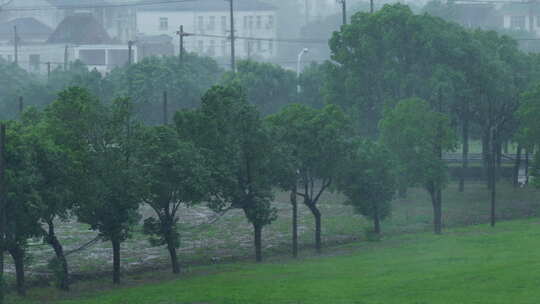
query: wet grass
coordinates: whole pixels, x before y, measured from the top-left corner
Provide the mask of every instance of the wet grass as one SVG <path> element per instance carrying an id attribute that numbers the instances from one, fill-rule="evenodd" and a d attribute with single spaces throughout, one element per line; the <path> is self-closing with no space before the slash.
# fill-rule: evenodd
<path id="1" fill-rule="evenodd" d="M 182 231 L 182 241 L 179 256 L 184 266 L 191 265 L 210 264 L 216 261 L 224 262 L 241 260 L 252 257 L 252 228 L 240 211 L 231 211 L 211 225 L 203 225 L 213 216 L 210 211 L 202 207 L 182 209 L 181 220 L 185 227 Z M 487 223 L 489 214 L 489 194 L 484 183 L 469 183 L 464 193 L 457 192 L 457 184 L 450 184 L 443 194 L 444 222 L 445 228 Z M 342 204 L 343 199 L 340 195 L 329 193 L 321 198 L 320 206 L 323 217 L 323 242 L 331 245 L 354 241 L 365 241 L 365 232 L 371 224 L 360 216 L 354 214 L 351 208 Z M 426 192 L 421 189 L 410 189 L 407 199 L 398 199 L 393 202 L 393 215 L 383 223 L 384 238 L 405 233 L 425 232 L 431 230 L 432 211 L 430 201 Z M 138 227 L 133 234 L 133 238 L 122 244 L 122 265 L 124 271 L 137 272 L 152 269 L 168 269 L 168 253 L 164 247 L 151 247 Z M 515 189 L 505 182 L 501 182 L 498 187 L 498 217 L 502 219 L 514 219 L 538 216 L 540 201 L 540 191 L 532 188 Z M 279 219 L 263 231 L 264 252 L 266 256 L 287 254 L 289 250 L 290 238 L 291 207 L 288 201 L 289 197 L 288 193 L 277 193 L 275 206 L 279 209 Z M 92 277 L 96 275 L 104 276 L 111 270 L 112 252 L 109 242 L 101 242 L 86 250 L 69 256 L 70 271 L 78 275 Z M 95 237 L 95 232 L 89 230 L 87 226 L 73 221 L 59 224 L 58 233 L 67 250 L 76 248 Z M 31 281 L 50 271 L 46 267 L 48 259 L 54 255 L 50 248 L 35 241 L 30 248 L 30 258 L 27 269 Z M 300 225 L 299 229 L 300 247 L 311 248 L 313 243 L 314 225 L 313 219 L 307 208 L 300 206 Z M 142 207 L 141 212 L 146 217 L 151 215 L 151 211 Z M 7 270 L 13 272 L 13 267 L 8 258 Z"/>
<path id="2" fill-rule="evenodd" d="M 192 271 L 177 278 L 159 273 L 148 273 L 136 278 L 130 277 L 122 287 L 112 289 L 99 280 L 77 284 L 69 297 L 49 288 L 33 290 L 25 301 L 11 299 L 13 303 L 25 303 L 29 304 L 50 302 L 68 304 L 181 304 L 185 303 L 240 304 L 313 304 L 317 303 L 340 304 L 417 304 L 421 303 L 440 304 L 473 303 L 481 304 L 538 303 L 540 276 L 540 219 L 534 219 L 501 222 L 494 228 L 482 225 L 451 229 L 441 236 L 426 233 L 391 235 L 381 242 L 360 242 L 334 247 L 328 255 L 316 256 L 310 255 L 298 260 L 273 258 L 262 264 L 246 263 L 194 267 Z"/>

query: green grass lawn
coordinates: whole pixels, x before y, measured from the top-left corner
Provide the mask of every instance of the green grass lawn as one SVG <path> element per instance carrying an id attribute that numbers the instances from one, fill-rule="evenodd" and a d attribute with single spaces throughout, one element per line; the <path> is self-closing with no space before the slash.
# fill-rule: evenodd
<path id="1" fill-rule="evenodd" d="M 426 233 L 395 235 L 378 242 L 363 242 L 326 249 L 324 256 L 312 256 L 296 261 L 285 258 L 274 258 L 263 264 L 242 263 L 194 268 L 179 279 L 166 279 L 160 282 L 152 282 L 140 277 L 141 282 L 134 283 L 133 277 L 126 286 L 111 290 L 106 282 L 85 282 L 74 286 L 74 298 L 58 303 L 97 304 L 176 304 L 199 303 L 226 304 L 248 304 L 337 303 L 342 304 L 357 303 L 398 304 L 477 303 L 540 303 L 540 218 L 526 220 L 501 222 L 494 228 L 483 225 L 452 229 L 439 236 Z M 51 288 L 31 290 L 27 301 L 12 299 L 11 303 L 42 303 L 64 297 Z"/>

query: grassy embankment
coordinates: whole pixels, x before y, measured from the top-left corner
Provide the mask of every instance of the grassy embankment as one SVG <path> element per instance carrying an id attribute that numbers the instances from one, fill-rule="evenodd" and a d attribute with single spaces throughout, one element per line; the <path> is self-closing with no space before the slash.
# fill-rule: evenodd
<path id="1" fill-rule="evenodd" d="M 534 218 L 526 220 L 503 222 L 492 228 L 484 225 L 452 229 L 440 237 L 427 233 L 398 235 L 390 237 L 381 242 L 366 242 L 340 246 L 327 251 L 329 255 L 318 257 L 306 257 L 300 261 L 272 259 L 264 264 L 241 263 L 194 268 L 191 273 L 180 278 L 159 282 L 152 282 L 155 277 L 144 275 L 130 278 L 128 285 L 118 289 L 100 290 L 106 286 L 105 282 L 87 282 L 76 285 L 70 299 L 59 303 L 98 304 L 175 304 L 192 303 L 241 304 L 337 303 L 417 304 L 460 303 L 538 303 L 540 290 L 540 219 Z M 25 302 L 19 301 L 15 303 L 42 303 L 63 297 L 56 290 L 48 289 L 33 289 Z"/>

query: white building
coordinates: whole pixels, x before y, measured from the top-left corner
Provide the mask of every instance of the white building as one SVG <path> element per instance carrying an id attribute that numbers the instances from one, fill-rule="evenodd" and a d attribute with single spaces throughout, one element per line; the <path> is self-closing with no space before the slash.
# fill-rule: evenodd
<path id="1" fill-rule="evenodd" d="M 165 34 L 174 37 L 176 42 L 175 53 L 179 51 L 177 31 L 182 24 L 185 32 L 193 35 L 184 38 L 184 48 L 188 51 L 219 58 L 230 56 L 230 24 L 229 3 L 223 0 L 199 0 L 191 2 L 181 2 L 138 7 L 137 16 L 137 28 L 140 35 L 156 36 Z M 276 35 L 276 23 L 275 8 L 271 5 L 255 0 L 235 0 L 234 4 L 235 32 L 237 39 L 235 43 L 236 56 L 242 58 L 258 58 L 267 59 L 275 56 L 277 46 L 274 42 Z"/>

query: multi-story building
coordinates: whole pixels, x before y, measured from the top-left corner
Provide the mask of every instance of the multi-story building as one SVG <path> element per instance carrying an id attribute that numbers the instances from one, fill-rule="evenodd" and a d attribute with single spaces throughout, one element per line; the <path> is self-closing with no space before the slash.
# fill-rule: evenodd
<path id="1" fill-rule="evenodd" d="M 154 5 L 150 6 L 145 5 L 138 8 L 137 17 L 137 28 L 140 34 L 149 36 L 168 35 L 172 37 L 178 42 L 179 37 L 177 33 L 180 27 L 190 35 L 184 38 L 184 48 L 189 51 L 218 58 L 230 56 L 230 23 L 229 2 L 222 0 L 198 0 Z M 274 6 L 255 0 L 234 0 L 235 35 L 237 38 L 235 42 L 236 56 L 243 58 L 255 58 L 268 59 L 275 56 L 277 46 L 275 42 L 276 36 L 276 18 Z M 177 42 L 174 52 L 178 53 L 179 47 Z"/>

